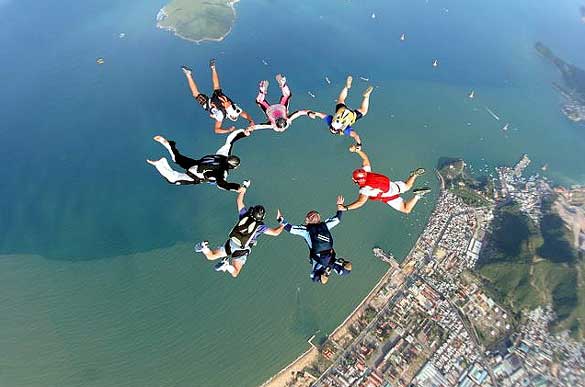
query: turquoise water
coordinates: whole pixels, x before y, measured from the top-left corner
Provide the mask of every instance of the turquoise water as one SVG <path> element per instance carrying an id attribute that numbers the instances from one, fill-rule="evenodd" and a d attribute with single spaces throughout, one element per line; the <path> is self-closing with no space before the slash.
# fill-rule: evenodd
<path id="1" fill-rule="evenodd" d="M 357 76 L 368 77 L 377 88 L 372 96 L 371 113 L 357 125 L 375 169 L 400 179 L 418 165 L 431 170 L 440 156 L 466 157 L 475 169 L 515 162 L 526 151 L 534 161 L 534 170 L 548 162 L 548 177 L 562 184 L 585 183 L 585 128 L 569 123 L 559 112 L 560 99 L 549 85 L 560 78 L 554 68 L 536 55 L 532 44 L 541 39 L 563 58 L 585 67 L 584 26 L 578 22 L 578 1 L 494 2 L 473 5 L 462 1 L 321 1 L 303 2 L 244 0 L 237 5 L 238 18 L 231 34 L 221 43 L 192 44 L 155 29 L 154 17 L 163 2 L 65 1 L 49 5 L 40 1 L 0 1 L 0 84 L 0 114 L 4 148 L 0 158 L 0 386 L 256 386 L 307 348 L 306 339 L 319 330 L 322 336 L 339 324 L 384 273 L 384 266 L 370 255 L 371 246 L 380 245 L 403 258 L 420 232 L 433 206 L 433 197 L 421 203 L 413 214 L 404 217 L 375 202 L 347 216 L 335 233 L 337 250 L 354 261 L 354 274 L 320 288 L 309 282 L 304 243 L 288 235 L 262 239 L 237 281 L 215 273 L 207 262 L 191 251 L 193 242 L 204 239 L 221 244 L 235 219 L 235 195 L 210 187 L 176 187 L 166 184 L 144 160 L 166 155 L 150 137 L 160 133 L 176 140 L 182 150 L 195 156 L 215 151 L 223 140 L 211 132 L 211 122 L 191 99 L 179 65 L 191 65 L 203 90 L 210 87 L 207 60 L 216 56 L 225 92 L 260 119 L 254 100 L 257 81 L 283 70 L 294 92 L 292 107 L 330 110 L 347 72 L 356 78 L 348 103 L 358 105 L 365 84 Z M 272 220 L 279 206 L 291 221 L 301 221 L 307 209 L 333 212 L 335 196 L 342 193 L 351 201 L 356 193 L 348 176 L 360 161 L 345 150 L 350 142 L 330 136 L 319 122 L 301 119 L 284 135 L 262 132 L 236 145 L 243 163 L 232 179 L 253 178 L 247 203 L 264 203 Z M 484 110 L 486 105 L 503 118 L 497 122 Z M 438 188 L 431 173 L 420 182 Z M 103 67 L 94 64 L 97 56 L 106 58 Z M 508 121 L 511 128 L 505 136 L 500 129 Z M 473 101 L 465 97 L 472 88 L 477 94 Z M 439 58 L 440 67 L 432 68 L 432 59 Z M 273 81 L 270 96 L 278 95 Z"/>

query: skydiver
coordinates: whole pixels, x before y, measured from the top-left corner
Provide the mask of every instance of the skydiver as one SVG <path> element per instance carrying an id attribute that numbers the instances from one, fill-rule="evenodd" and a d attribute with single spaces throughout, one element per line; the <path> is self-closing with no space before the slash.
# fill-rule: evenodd
<path id="1" fill-rule="evenodd" d="M 156 161 L 148 160 L 146 161 L 155 167 L 158 171 L 170 184 L 181 185 L 190 185 L 204 183 L 216 184 L 221 189 L 232 191 L 238 191 L 242 185 L 226 181 L 226 179 L 231 169 L 236 169 L 240 163 L 240 159 L 236 156 L 231 155 L 233 144 L 238 140 L 251 134 L 248 130 L 240 129 L 233 132 L 228 136 L 224 145 L 214 154 L 205 156 L 198 161 L 180 154 L 174 141 L 170 141 L 159 135 L 154 137 L 153 139 L 163 145 L 169 152 L 173 161 L 184 169 L 184 172 L 177 172 L 171 168 L 166 158 L 162 158 Z"/>
<path id="2" fill-rule="evenodd" d="M 341 210 L 344 211 L 356 209 L 361 207 L 369 200 L 380 201 L 387 204 L 396 210 L 405 213 L 410 213 L 420 198 L 432 191 L 429 187 L 418 188 L 413 190 L 414 196 L 407 201 L 402 200 L 401 195 L 411 189 L 417 178 L 425 173 L 424 168 L 418 168 L 411 172 L 408 178 L 405 182 L 399 181 L 392 181 L 386 176 L 372 172 L 371 165 L 368 157 L 365 152 L 353 144 L 350 148 L 350 152 L 358 154 L 362 160 L 362 167 L 353 171 L 353 180 L 360 188 L 357 200 L 346 206 L 342 206 Z"/>
<path id="3" fill-rule="evenodd" d="M 208 240 L 195 244 L 195 252 L 201 252 L 209 260 L 224 259 L 214 266 L 216 271 L 221 271 L 230 273 L 234 278 L 238 276 L 251 252 L 251 248 L 256 245 L 256 240 L 260 235 L 264 234 L 272 236 L 278 236 L 284 228 L 284 224 L 274 228 L 270 228 L 263 223 L 265 216 L 265 208 L 261 205 L 257 205 L 246 208 L 244 202 L 244 198 L 246 191 L 246 187 L 242 186 L 238 191 L 239 192 L 236 200 L 239 219 L 237 223 L 229 234 L 229 238 L 222 247 L 210 250 Z"/>
<path id="4" fill-rule="evenodd" d="M 342 276 L 350 274 L 352 267 L 352 263 L 336 256 L 336 252 L 333 248 L 333 239 L 330 230 L 339 224 L 341 220 L 344 200 L 343 196 L 337 196 L 337 212 L 334 216 L 322 221 L 319 213 L 314 210 L 310 211 L 306 214 L 304 224 L 300 225 L 293 225 L 287 222 L 278 210 L 277 219 L 287 232 L 303 237 L 309 249 L 309 261 L 313 267 L 310 276 L 313 282 L 318 282 L 324 285 L 328 282 L 331 272 L 334 272 Z"/>
<path id="5" fill-rule="evenodd" d="M 360 119 L 368 113 L 370 95 L 374 88 L 370 86 L 362 93 L 363 99 L 359 109 L 350 109 L 345 105 L 345 101 L 348 95 L 349 90 L 352 85 L 352 77 L 348 76 L 345 84 L 338 97 L 334 115 L 328 115 L 324 113 L 316 112 L 309 112 L 308 115 L 311 119 L 319 118 L 323 119 L 327 124 L 331 134 L 343 136 L 351 136 L 355 141 L 357 146 L 361 147 L 361 140 L 359 135 L 352 127 L 356 121 Z"/>
<path id="6" fill-rule="evenodd" d="M 270 105 L 266 99 L 266 96 L 269 83 L 266 79 L 259 82 L 259 92 L 256 101 L 257 105 L 262 109 L 266 116 L 268 121 L 266 123 L 254 125 L 249 127 L 250 130 L 265 129 L 272 129 L 277 132 L 282 132 L 286 130 L 295 119 L 306 114 L 310 111 L 304 110 L 296 111 L 289 115 L 289 106 L 292 94 L 284 76 L 281 74 L 277 74 L 275 78 L 281 90 L 281 97 L 279 103 Z"/>
<path id="7" fill-rule="evenodd" d="M 222 123 L 226 117 L 232 121 L 236 121 L 240 115 L 249 121 L 249 125 L 254 125 L 254 121 L 248 113 L 244 111 L 228 97 L 224 94 L 221 88 L 220 83 L 215 64 L 215 59 L 211 59 L 209 63 L 212 77 L 213 91 L 211 98 L 200 92 L 192 76 L 192 69 L 186 66 L 180 66 L 186 77 L 193 96 L 196 100 L 209 114 L 211 118 L 215 120 L 214 131 L 217 134 L 226 134 L 234 131 L 237 127 L 233 126 L 226 128 L 222 128 Z"/>

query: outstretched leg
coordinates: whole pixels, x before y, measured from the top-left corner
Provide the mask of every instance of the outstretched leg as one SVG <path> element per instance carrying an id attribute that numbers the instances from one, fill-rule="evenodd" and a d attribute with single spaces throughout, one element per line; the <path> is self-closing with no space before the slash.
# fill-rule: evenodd
<path id="1" fill-rule="evenodd" d="M 199 99 L 198 99 L 201 94 L 192 76 L 192 71 L 189 67 L 185 66 L 180 67 L 184 73 L 186 77 L 191 91 L 194 98 L 196 98 L 199 102 Z"/>
<path id="2" fill-rule="evenodd" d="M 187 170 L 193 166 L 197 165 L 197 161 L 193 159 L 180 154 L 178 150 L 174 141 L 169 141 L 162 136 L 159 135 L 152 138 L 156 141 L 160 143 L 168 150 L 174 162 L 181 166 L 183 168 Z"/>
<path id="3" fill-rule="evenodd" d="M 215 62 L 216 62 L 215 58 L 214 58 L 210 60 L 209 65 L 211 70 L 212 80 L 213 90 L 220 90 L 221 88 L 218 74 L 216 68 Z"/>
<path id="4" fill-rule="evenodd" d="M 410 172 L 408 179 L 403 183 L 406 187 L 406 189 L 400 191 L 403 193 L 411 189 L 415 182 L 418 177 L 423 175 L 426 172 L 424 168 L 418 168 Z"/>
<path id="5" fill-rule="evenodd" d="M 201 182 L 201 181 L 196 180 L 184 173 L 177 172 L 171 168 L 166 158 L 162 158 L 156 161 L 151 160 L 147 160 L 148 163 L 154 166 L 161 175 L 171 184 L 182 185 L 193 184 L 197 184 Z"/>
<path id="6" fill-rule="evenodd" d="M 292 94 L 284 76 L 281 74 L 277 74 L 276 76 L 276 80 L 281 90 L 281 94 L 280 103 L 286 107 L 288 113 L 288 109 L 292 95 Z"/>
<path id="7" fill-rule="evenodd" d="M 267 80 L 263 80 L 259 82 L 259 90 L 258 94 L 256 98 L 256 102 L 265 114 L 267 109 L 270 106 L 266 99 L 267 90 L 269 83 Z"/>
<path id="8" fill-rule="evenodd" d="M 345 104 L 345 101 L 348 95 L 349 89 L 351 88 L 353 79 L 352 76 L 348 76 L 346 80 L 346 83 L 339 95 L 337 101 L 338 104 Z"/>
<path id="9" fill-rule="evenodd" d="M 208 242 L 206 241 L 195 244 L 195 251 L 200 252 L 209 260 L 216 260 L 222 258 L 227 257 L 227 253 L 224 246 L 212 250 L 208 246 Z"/>
<path id="10" fill-rule="evenodd" d="M 369 108 L 369 102 L 370 94 L 373 92 L 373 88 L 374 87 L 370 86 L 364 91 L 363 95 L 363 99 L 361 105 L 357 110 L 361 112 L 364 117 L 367 113 Z"/>

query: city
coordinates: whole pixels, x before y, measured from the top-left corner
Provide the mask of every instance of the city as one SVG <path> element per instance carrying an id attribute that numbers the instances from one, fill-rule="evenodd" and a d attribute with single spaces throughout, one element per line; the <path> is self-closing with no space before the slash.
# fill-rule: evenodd
<path id="1" fill-rule="evenodd" d="M 486 206 L 472 207 L 451 191 L 443 189 L 427 226 L 403 263 L 398 265 L 392 255 L 374 247 L 374 255 L 390 265 L 388 272 L 348 319 L 330 335 L 318 351 L 316 364 L 302 371 L 291 371 L 286 386 L 344 387 L 471 386 L 585 386 L 585 346 L 564 333 L 554 334 L 549 331 L 549 324 L 554 318 L 553 309 L 547 305 L 528 312 L 518 320 L 485 290 L 475 269 L 485 237 L 491 230 L 495 206 L 513 200 L 527 216 L 537 223 L 541 216 L 540 205 L 544 195 L 553 192 L 547 182 L 537 176 L 525 178 L 521 176 L 531 160 L 525 155 L 514 168 L 505 167 L 497 168 L 497 190 Z"/>

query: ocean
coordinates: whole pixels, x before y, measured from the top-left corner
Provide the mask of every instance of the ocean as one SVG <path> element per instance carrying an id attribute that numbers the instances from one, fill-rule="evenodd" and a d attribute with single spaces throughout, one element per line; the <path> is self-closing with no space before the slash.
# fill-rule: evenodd
<path id="1" fill-rule="evenodd" d="M 0 386 L 257 386 L 306 350 L 309 336 L 325 337 L 349 314 L 386 270 L 384 264 L 372 256 L 371 248 L 378 245 L 403 259 L 424 227 L 439 189 L 433 171 L 439 157 L 464 157 L 479 175 L 530 154 L 533 173 L 548 163 L 547 177 L 557 184 L 585 184 L 585 127 L 570 123 L 560 112 L 561 99 L 550 84 L 561 79 L 556 69 L 536 54 L 533 43 L 541 40 L 565 60 L 585 67 L 584 25 L 579 22 L 578 1 L 494 1 L 477 5 L 459 0 L 364 1 L 332 0 L 293 2 L 282 0 L 243 0 L 236 5 L 237 17 L 232 33 L 222 42 L 192 43 L 155 28 L 155 17 L 164 1 L 125 2 L 117 0 L 48 3 L 30 0 L 0 0 L 0 129 L 4 142 L 0 165 Z M 181 151 L 196 157 L 215 152 L 225 139 L 212 133 L 212 123 L 191 97 L 179 65 L 190 65 L 202 90 L 211 91 L 208 60 L 215 56 L 224 91 L 259 121 L 263 118 L 254 101 L 259 79 L 270 79 L 269 99 L 279 97 L 274 75 L 283 71 L 294 94 L 291 107 L 330 111 L 348 73 L 355 77 L 348 104 L 357 108 L 367 84 L 374 85 L 369 114 L 356 125 L 375 170 L 400 180 L 419 165 L 430 172 L 418 181 L 435 189 L 408 217 L 374 202 L 346 215 L 334 232 L 336 251 L 354 262 L 351 277 L 333 279 L 324 287 L 310 283 L 305 243 L 295 236 L 262 237 L 237 280 L 213 271 L 212 264 L 191 250 L 194 243 L 207 238 L 213 246 L 223 243 L 236 218 L 235 195 L 210 186 L 180 187 L 168 185 L 144 159 L 169 156 L 151 137 L 159 133 L 176 141 Z M 301 118 L 284 134 L 262 131 L 237 143 L 234 152 L 242 158 L 242 166 L 230 176 L 233 181 L 253 180 L 245 202 L 266 205 L 269 225 L 274 226 L 277 207 L 293 222 L 301 223 L 307 210 L 316 209 L 326 215 L 333 214 L 338 193 L 350 201 L 357 195 L 350 172 L 361 164 L 358 157 L 347 152 L 350 140 L 331 136 L 321 122 Z M 486 110 L 486 106 L 501 118 L 498 122 Z M 105 65 L 96 65 L 96 57 L 104 57 Z M 474 89 L 475 99 L 466 97 Z"/>

